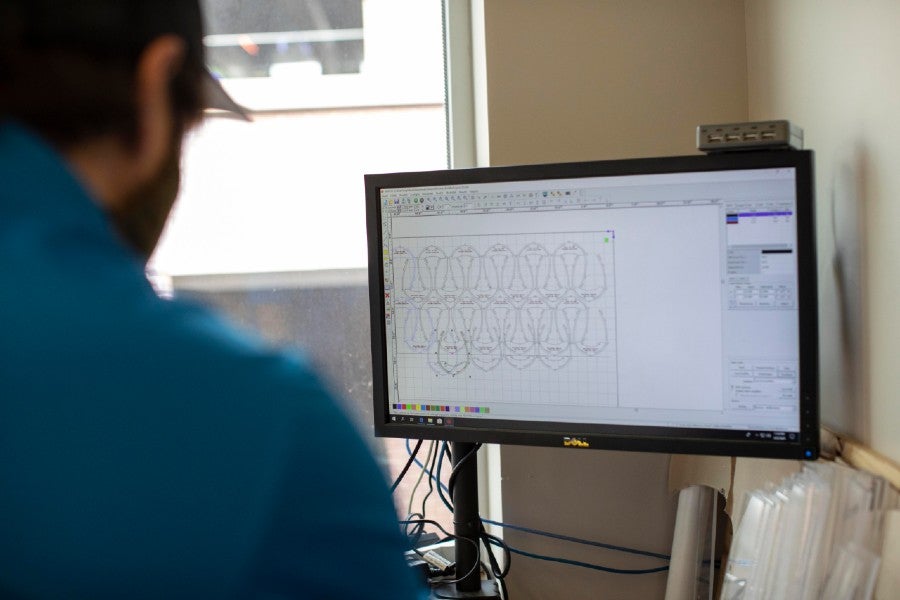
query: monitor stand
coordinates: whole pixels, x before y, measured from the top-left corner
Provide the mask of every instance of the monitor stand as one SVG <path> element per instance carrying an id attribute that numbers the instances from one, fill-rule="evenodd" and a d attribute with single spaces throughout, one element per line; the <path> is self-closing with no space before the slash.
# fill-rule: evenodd
<path id="1" fill-rule="evenodd" d="M 481 576 L 481 567 L 478 563 L 481 525 L 478 506 L 478 477 L 476 456 L 472 457 L 458 469 L 453 490 L 454 520 L 455 548 L 456 576 L 461 579 L 455 583 L 442 585 L 432 588 L 432 597 L 438 599 L 478 599 L 501 600 L 497 582 L 492 579 L 482 581 Z M 471 452 L 475 450 L 475 444 L 466 442 L 451 442 L 452 460 L 454 468 Z"/>

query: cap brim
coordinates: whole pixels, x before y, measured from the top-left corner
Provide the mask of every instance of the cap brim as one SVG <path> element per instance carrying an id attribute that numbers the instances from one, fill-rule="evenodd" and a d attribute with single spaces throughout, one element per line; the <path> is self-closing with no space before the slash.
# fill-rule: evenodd
<path id="1" fill-rule="evenodd" d="M 204 78 L 205 108 L 224 111 L 228 113 L 235 118 L 247 121 L 252 121 L 248 110 L 233 100 L 225 90 L 218 79 L 207 70 Z"/>

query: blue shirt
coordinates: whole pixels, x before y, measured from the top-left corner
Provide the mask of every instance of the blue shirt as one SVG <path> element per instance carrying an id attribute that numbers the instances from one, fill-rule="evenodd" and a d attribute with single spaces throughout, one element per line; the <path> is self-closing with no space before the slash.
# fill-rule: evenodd
<path id="1" fill-rule="evenodd" d="M 384 478 L 357 432 L 302 359 L 276 352 L 235 332 L 208 311 L 183 302 L 160 300 L 146 281 L 141 261 L 120 239 L 108 219 L 53 150 L 17 125 L 0 122 L 0 597 L 55 598 L 413 598 L 419 592 L 402 559 L 403 546 Z"/>

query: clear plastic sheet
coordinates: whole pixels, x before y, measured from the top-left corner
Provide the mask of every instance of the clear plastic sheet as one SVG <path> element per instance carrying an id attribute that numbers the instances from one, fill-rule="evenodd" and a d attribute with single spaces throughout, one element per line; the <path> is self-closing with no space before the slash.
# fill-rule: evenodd
<path id="1" fill-rule="evenodd" d="M 722 598 L 732 600 L 753 600 L 764 598 L 766 581 L 774 548 L 771 541 L 779 527 L 782 504 L 775 494 L 759 490 L 747 495 L 744 517 L 734 537 L 725 573 Z"/>
<path id="2" fill-rule="evenodd" d="M 839 550 L 836 555 L 834 564 L 825 583 L 822 595 L 822 600 L 867 600 L 872 597 L 876 582 L 880 561 L 880 557 L 872 552 L 854 543 L 850 543 Z"/>
<path id="3" fill-rule="evenodd" d="M 752 600 L 776 598 L 811 600 L 822 598 L 845 598 L 866 600 L 872 597 L 878 571 L 883 538 L 885 511 L 897 508 L 897 492 L 881 478 L 837 464 L 820 462 L 803 466 L 803 471 L 786 479 L 777 488 L 753 491 L 746 496 L 743 516 L 733 538 L 720 600 Z"/>

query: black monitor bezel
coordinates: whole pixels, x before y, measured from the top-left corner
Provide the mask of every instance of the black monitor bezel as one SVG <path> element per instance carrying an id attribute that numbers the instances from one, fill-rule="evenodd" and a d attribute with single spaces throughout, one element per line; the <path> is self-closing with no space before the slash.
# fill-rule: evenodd
<path id="1" fill-rule="evenodd" d="M 365 175 L 373 376 L 374 431 L 377 437 L 386 437 L 543 446 L 589 448 L 652 452 L 801 459 L 813 460 L 819 456 L 819 363 L 813 155 L 811 151 L 780 150 L 771 151 L 527 165 Z M 514 180 L 552 179 L 774 168 L 796 168 L 798 291 L 800 358 L 800 433 L 796 440 L 784 442 L 743 437 L 745 433 L 723 430 L 559 423 L 497 422 L 479 419 L 451 427 L 392 421 L 389 413 L 386 362 L 380 190 L 384 188 L 415 187 L 498 182 Z"/>

